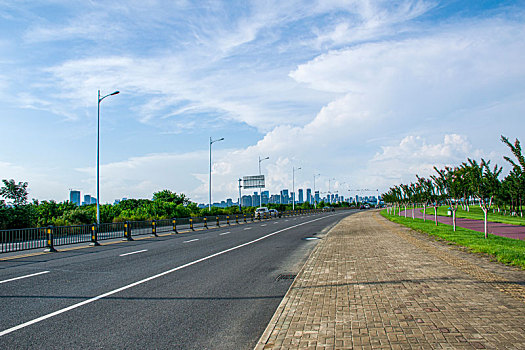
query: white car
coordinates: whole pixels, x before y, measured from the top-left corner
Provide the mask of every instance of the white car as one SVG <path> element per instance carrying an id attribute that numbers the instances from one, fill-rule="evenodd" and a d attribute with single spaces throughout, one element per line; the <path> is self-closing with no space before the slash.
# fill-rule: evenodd
<path id="1" fill-rule="evenodd" d="M 267 218 L 269 215 L 269 209 L 266 207 L 260 207 L 255 210 L 255 217 L 259 218 L 262 217 L 266 216 Z"/>

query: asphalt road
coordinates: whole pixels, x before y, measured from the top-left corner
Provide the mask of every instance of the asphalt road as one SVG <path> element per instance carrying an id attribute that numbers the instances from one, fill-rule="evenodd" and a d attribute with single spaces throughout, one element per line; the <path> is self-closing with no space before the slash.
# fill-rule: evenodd
<path id="1" fill-rule="evenodd" d="M 0 262 L 0 349 L 50 349 L 122 348 L 189 349 L 251 349 L 261 335 L 291 283 L 292 279 L 278 279 L 279 275 L 297 274 L 317 240 L 304 240 L 304 237 L 322 236 L 322 232 L 353 211 L 346 211 L 278 219 L 181 234 L 35 256 Z"/>

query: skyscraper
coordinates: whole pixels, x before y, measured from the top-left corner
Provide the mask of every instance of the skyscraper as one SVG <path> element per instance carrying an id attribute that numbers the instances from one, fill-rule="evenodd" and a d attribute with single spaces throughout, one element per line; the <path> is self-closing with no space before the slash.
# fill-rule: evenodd
<path id="1" fill-rule="evenodd" d="M 84 200 L 82 204 L 83 205 L 87 205 L 91 204 L 91 195 L 87 194 L 88 195 L 84 195 Z"/>
<path id="2" fill-rule="evenodd" d="M 298 203 L 302 203 L 304 202 L 303 193 L 303 189 L 298 189 Z"/>
<path id="3" fill-rule="evenodd" d="M 242 202 L 242 206 L 245 207 L 252 206 L 252 196 L 247 195 L 243 195 L 241 201 Z"/>
<path id="4" fill-rule="evenodd" d="M 70 190 L 70 202 L 76 204 L 74 205 L 80 206 L 80 201 L 81 195 L 80 191 L 76 190 Z"/>
<path id="5" fill-rule="evenodd" d="M 261 192 L 262 202 L 263 206 L 264 204 L 268 204 L 269 202 L 269 198 L 270 196 L 269 191 L 263 191 Z"/>
<path id="6" fill-rule="evenodd" d="M 306 190 L 306 198 L 305 200 L 311 204 L 313 204 L 313 199 L 311 194 L 311 190 L 312 189 L 308 188 Z"/>
<path id="7" fill-rule="evenodd" d="M 281 203 L 284 204 L 289 204 L 290 202 L 289 192 L 288 189 L 284 189 L 280 191 L 281 195 Z"/>
<path id="8" fill-rule="evenodd" d="M 319 191 L 315 191 L 314 197 L 315 195 L 315 202 L 318 203 L 320 202 L 320 195 Z"/>
<path id="9" fill-rule="evenodd" d="M 254 192 L 253 196 L 252 197 L 252 205 L 257 207 L 260 206 L 260 197 L 258 193 L 259 192 Z"/>

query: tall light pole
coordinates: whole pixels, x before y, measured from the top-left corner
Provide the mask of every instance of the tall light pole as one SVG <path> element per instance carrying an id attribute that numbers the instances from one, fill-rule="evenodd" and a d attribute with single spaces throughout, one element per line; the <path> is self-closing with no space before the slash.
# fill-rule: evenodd
<path id="1" fill-rule="evenodd" d="M 210 137 L 209 148 L 209 210 L 211 213 L 211 207 L 212 201 L 211 197 L 212 171 L 212 157 L 211 152 L 212 148 L 212 144 L 219 141 L 223 141 L 225 139 L 223 138 L 222 138 L 214 140 Z"/>
<path id="2" fill-rule="evenodd" d="M 313 177 L 313 187 L 314 191 L 313 198 L 314 207 L 316 208 L 317 202 L 315 196 L 315 192 L 316 188 L 315 185 L 315 181 L 316 177 L 318 177 L 321 175 L 319 174 L 314 174 Z"/>
<path id="3" fill-rule="evenodd" d="M 295 194 L 294 179 L 295 175 L 295 171 L 298 170 L 302 169 L 301 167 L 297 168 L 293 167 L 293 174 L 292 181 L 293 179 L 292 187 L 293 203 L 293 210 L 295 210 L 295 198 L 296 198 Z"/>
<path id="4" fill-rule="evenodd" d="M 100 225 L 100 193 L 99 188 L 100 190 L 99 171 L 99 162 L 100 156 L 99 158 L 100 151 L 99 153 L 100 147 L 99 148 L 100 141 L 100 105 L 101 101 L 107 97 L 119 94 L 119 91 L 116 91 L 110 94 L 101 97 L 100 92 L 100 90 L 98 90 L 98 100 L 97 123 L 97 225 Z"/>
<path id="5" fill-rule="evenodd" d="M 260 156 L 258 158 L 259 174 L 260 176 L 261 174 L 261 162 L 265 160 L 269 160 L 269 157 L 262 158 L 262 160 Z M 260 187 L 260 207 L 262 207 L 262 187 Z"/>

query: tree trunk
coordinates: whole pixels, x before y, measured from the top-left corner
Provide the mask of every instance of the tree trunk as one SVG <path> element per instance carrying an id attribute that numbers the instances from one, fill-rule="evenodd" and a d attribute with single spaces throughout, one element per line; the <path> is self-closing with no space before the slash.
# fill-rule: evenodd
<path id="1" fill-rule="evenodd" d="M 488 213 L 488 208 L 482 208 L 484 213 L 484 231 L 485 239 L 489 238 L 488 237 L 488 232 L 487 228 L 488 222 L 487 223 Z"/>
<path id="2" fill-rule="evenodd" d="M 423 219 L 425 223 L 426 220 L 426 203 L 423 204 L 424 209 L 423 214 Z"/>
<path id="3" fill-rule="evenodd" d="M 414 221 L 415 217 L 414 215 L 415 209 L 415 203 L 412 203 L 412 207 L 413 205 L 412 210 L 412 218 Z"/>
<path id="4" fill-rule="evenodd" d="M 404 205 L 405 208 L 404 215 L 405 219 L 407 216 L 407 206 L 405 203 L 405 207 Z"/>
<path id="5" fill-rule="evenodd" d="M 453 209 L 452 212 L 453 216 L 452 220 L 453 218 L 453 230 L 455 233 L 456 229 L 456 210 Z"/>

